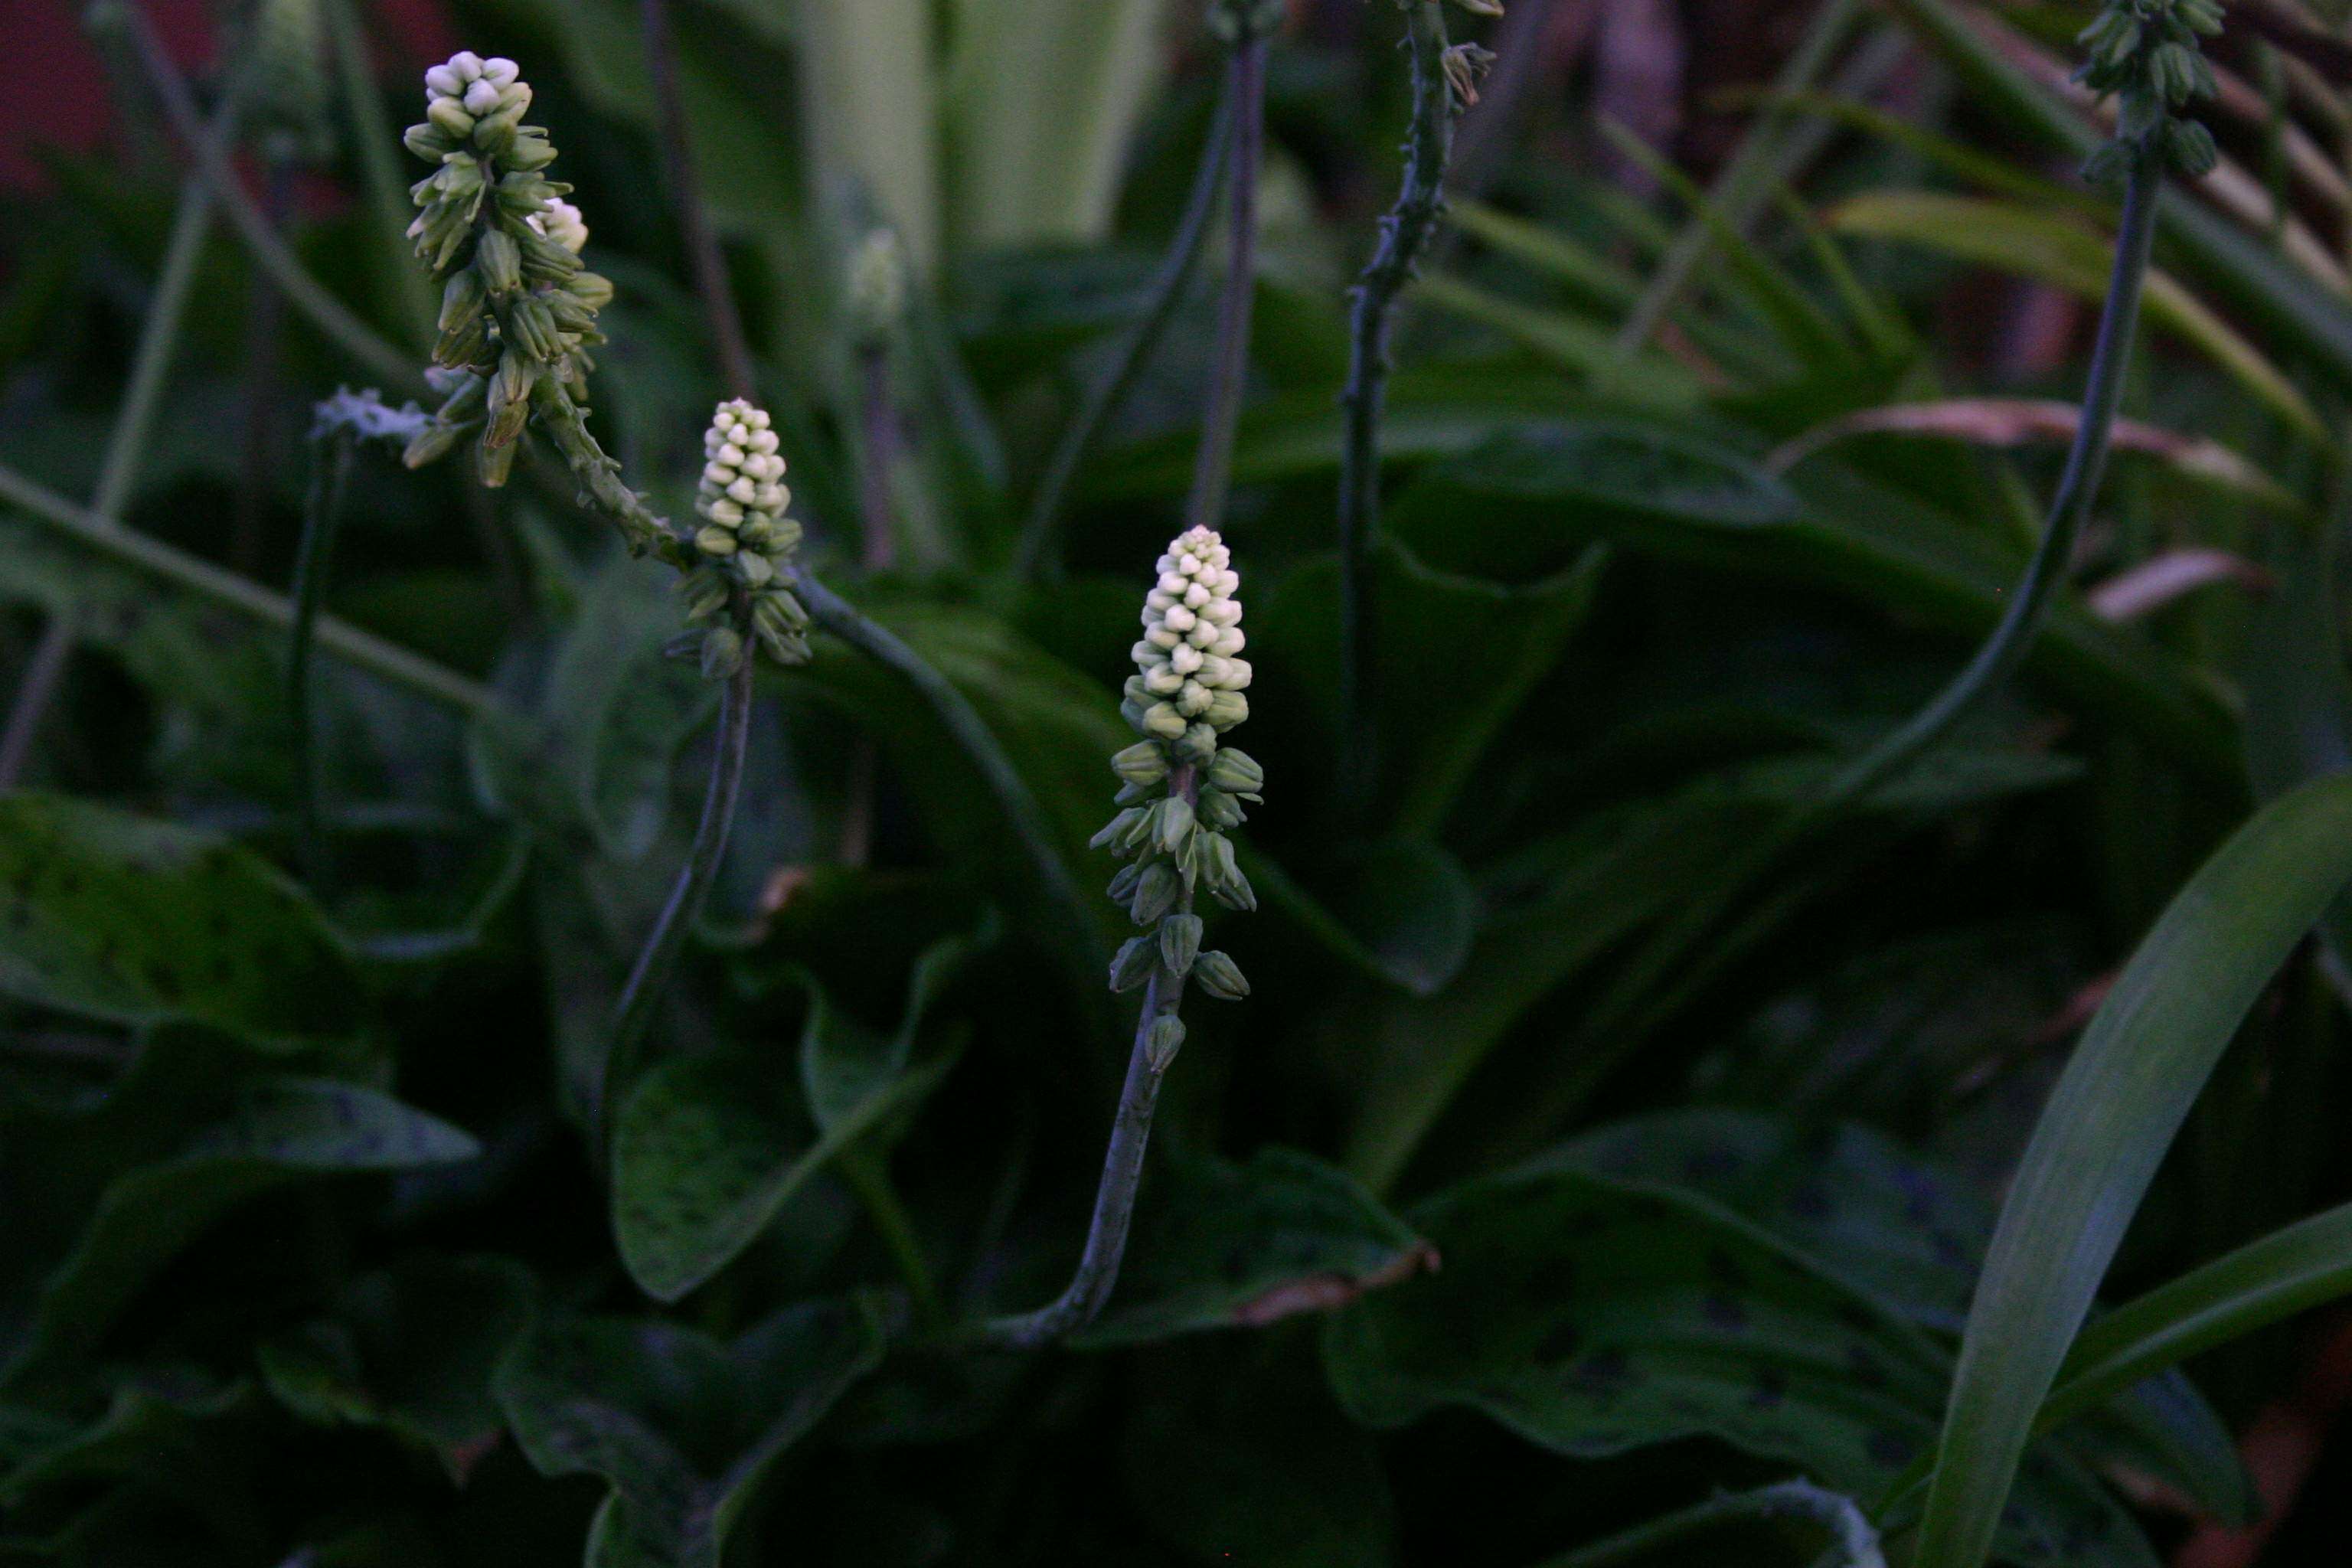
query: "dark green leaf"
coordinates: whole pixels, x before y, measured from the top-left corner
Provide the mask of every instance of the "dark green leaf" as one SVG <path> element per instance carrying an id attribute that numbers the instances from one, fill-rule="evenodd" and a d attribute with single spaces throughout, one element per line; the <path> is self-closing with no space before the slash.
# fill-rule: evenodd
<path id="1" fill-rule="evenodd" d="M 84 801 L 22 794 L 0 801 L 0 991 L 48 1006 L 131 1025 L 187 1020 L 211 1025 L 268 1050 L 287 1051 L 350 1035 L 356 1020 L 357 984 L 344 948 L 301 889 L 250 852 L 215 834 L 131 816 Z"/>
<path id="2" fill-rule="evenodd" d="M 591 1528 L 587 1568 L 718 1568 L 727 1537 L 761 1477 L 782 1451 L 806 1435 L 850 1385 L 880 1363 L 881 1327 L 870 1304 L 812 1302 L 786 1309 L 730 1344 L 660 1321 L 589 1319 L 543 1325 L 516 1348 L 497 1374 L 498 1400 L 526 1456 L 543 1475 L 596 1475 L 613 1488 Z"/>
<path id="3" fill-rule="evenodd" d="M 1200 1156 L 1169 1162 L 1165 1183 L 1148 1183 L 1119 1288 L 1105 1315 L 1075 1341 L 1094 1347 L 1129 1344 L 1214 1328 L 1261 1325 L 1300 1313 L 1324 1311 L 1435 1266 L 1437 1258 L 1422 1238 L 1340 1172 L 1297 1152 L 1266 1148 L 1244 1165 Z"/>
<path id="4" fill-rule="evenodd" d="M 2086 1030 L 2040 1121 L 2006 1201 L 1970 1314 L 1919 1546 L 1921 1568 L 1976 1568 L 1985 1560 L 2033 1422 L 2128 1223 L 2181 1122 L 2237 1026 L 2291 950 L 2352 878 L 2352 784 L 2331 779 L 2282 795 L 2238 831 L 2191 879 L 2143 942 Z"/>

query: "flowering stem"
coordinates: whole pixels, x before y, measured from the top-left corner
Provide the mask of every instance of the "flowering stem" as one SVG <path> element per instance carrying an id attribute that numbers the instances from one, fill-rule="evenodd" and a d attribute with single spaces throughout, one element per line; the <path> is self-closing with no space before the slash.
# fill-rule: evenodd
<path id="1" fill-rule="evenodd" d="M 1055 558 L 1062 506 L 1087 450 L 1108 420 L 1124 402 L 1174 315 L 1199 260 L 1226 165 L 1236 105 L 1230 89 L 1211 124 L 1182 216 L 1151 286 L 1145 309 L 1121 341 L 1108 373 L 1092 388 L 1056 447 L 1034 495 L 1016 552 L 1015 571 L 1024 579 L 1036 578 Z"/>
<path id="2" fill-rule="evenodd" d="M 699 914 L 724 856 L 742 784 L 752 703 L 755 654 L 747 648 L 725 685 L 706 797 L 687 859 L 617 1000 L 597 1098 L 601 1148 L 613 1122 L 614 1096 L 625 1090 L 639 1046 L 667 991 L 687 936 Z"/>
<path id="3" fill-rule="evenodd" d="M 1622 970 L 1584 1026 L 1592 1047 L 1571 1081 L 1580 1099 L 1644 1037 L 1659 1011 L 1642 1005 L 1656 984 L 1679 970 L 1730 909 L 1792 848 L 1944 739 L 1980 698 L 2016 669 L 2046 624 L 2104 470 L 2148 263 L 2163 168 L 2152 154 L 2141 153 L 2130 167 L 2107 297 L 2097 330 L 2082 413 L 2039 542 L 2000 621 L 1966 666 L 1927 703 L 1835 774 L 1819 794 L 1750 842 L 1706 897 L 1693 900 Z"/>
<path id="4" fill-rule="evenodd" d="M 642 0 L 642 25 L 667 178 L 709 331 L 730 395 L 750 400 L 756 393 L 753 364 L 721 253 L 703 200 L 695 167 L 667 0 Z"/>
<path id="5" fill-rule="evenodd" d="M 992 1321 L 985 1331 L 991 1341 L 1017 1348 L 1033 1348 L 1052 1342 L 1085 1326 L 1098 1315 L 1116 1286 L 1133 1215 L 1157 1100 L 1169 1061 L 1156 1058 L 1150 1044 L 1155 1022 L 1180 1011 L 1186 981 L 1155 962 L 1140 1005 L 1129 1062 L 1083 1252 L 1069 1286 L 1055 1301 L 1030 1313 Z M 1171 775 L 1170 793 L 1195 805 L 1199 795 L 1197 770 L 1186 765 Z M 1177 913 L 1191 913 L 1192 895 L 1189 889 L 1177 900 Z"/>
<path id="6" fill-rule="evenodd" d="M 618 463 L 605 453 L 586 426 L 584 413 L 567 388 L 543 377 L 532 391 L 533 406 L 545 430 L 580 482 L 583 500 L 619 529 L 632 554 L 653 553 L 676 564 L 685 562 L 684 547 L 676 531 L 646 506 L 642 498 L 619 479 Z"/>
<path id="7" fill-rule="evenodd" d="M 304 268 L 240 184 L 225 148 L 215 144 L 205 132 L 188 83 L 170 59 L 148 18 L 136 5 L 106 7 L 102 15 L 122 25 L 166 120 L 245 244 L 254 262 L 267 273 L 283 294 L 327 336 L 372 372 L 404 391 L 423 388 L 423 377 L 408 355 L 381 337 Z"/>
<path id="8" fill-rule="evenodd" d="M 1356 809 L 1367 805 L 1376 765 L 1373 552 L 1378 534 L 1379 425 L 1383 406 L 1394 305 L 1436 227 L 1453 134 L 1453 103 L 1442 60 L 1448 43 L 1441 0 L 1412 0 L 1407 10 L 1406 43 L 1410 59 L 1412 103 L 1400 197 L 1381 223 L 1380 240 L 1352 294 L 1349 367 L 1341 396 L 1345 425 L 1339 496 L 1339 531 L 1341 557 L 1341 799 Z"/>
<path id="9" fill-rule="evenodd" d="M 314 443 L 313 468 L 306 500 L 294 576 L 294 613 L 288 662 L 289 710 L 293 727 L 293 744 L 299 796 L 299 836 L 308 872 L 314 885 L 324 880 L 329 862 L 322 821 L 325 784 L 323 760 L 317 747 L 311 700 L 312 649 L 319 609 L 340 529 L 343 500 L 355 451 L 350 435 L 337 432 Z"/>
<path id="10" fill-rule="evenodd" d="M 1214 365 L 1186 517 L 1188 528 L 1217 529 L 1222 521 L 1229 485 L 1233 449 L 1246 380 L 1255 289 L 1257 197 L 1264 134 L 1266 44 L 1255 34 L 1237 42 L 1230 52 L 1228 96 L 1231 109 L 1227 268 L 1220 300 Z"/>
<path id="11" fill-rule="evenodd" d="M 1742 1493 L 1721 1495 L 1597 1542 L 1546 1560 L 1538 1568 L 1604 1568 L 1645 1558 L 1662 1546 L 1732 1523 L 1796 1518 L 1818 1523 L 1836 1537 L 1832 1561 L 1846 1568 L 1884 1568 L 1885 1560 L 1875 1531 L 1853 1500 L 1801 1479 Z"/>
<path id="12" fill-rule="evenodd" d="M 290 629 L 295 615 L 293 603 L 260 585 L 171 545 L 124 528 L 116 519 L 91 511 L 5 468 L 0 468 L 0 499 L 47 522 L 86 547 L 279 629 Z M 509 715 L 490 689 L 431 660 L 331 616 L 320 616 L 314 627 L 319 646 L 359 668 L 481 719 L 503 719 Z"/>

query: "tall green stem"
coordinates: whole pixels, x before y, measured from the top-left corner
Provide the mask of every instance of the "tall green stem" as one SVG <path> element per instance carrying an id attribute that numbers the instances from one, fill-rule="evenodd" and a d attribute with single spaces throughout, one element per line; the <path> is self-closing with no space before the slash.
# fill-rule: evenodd
<path id="1" fill-rule="evenodd" d="M 702 909 L 725 853 L 743 779 L 752 705 L 756 650 L 747 647 L 725 688 L 705 800 L 685 865 L 617 999 L 597 1098 L 601 1150 L 614 1120 L 615 1097 L 625 1090 L 641 1043 L 666 994 L 687 937 Z"/>
<path id="2" fill-rule="evenodd" d="M 1180 1011 L 1186 980 L 1155 963 L 1139 1007 L 1129 1062 L 1086 1240 L 1070 1285 L 1055 1301 L 1032 1312 L 992 1321 L 985 1331 L 991 1341 L 1018 1348 L 1034 1348 L 1054 1342 L 1084 1326 L 1098 1315 L 1116 1286 L 1138 1196 L 1156 1103 L 1168 1062 L 1155 1059 L 1150 1042 L 1155 1022 Z M 1198 774 L 1188 765 L 1171 777 L 1171 793 L 1198 805 Z M 1178 912 L 1191 912 L 1193 896 L 1189 889 L 1178 900 Z"/>
<path id="3" fill-rule="evenodd" d="M 1057 445 L 1034 498 L 1016 552 L 1014 569 L 1023 579 L 1034 579 L 1047 570 L 1056 556 L 1061 513 L 1069 488 L 1101 428 L 1123 404 L 1172 319 L 1197 267 L 1227 163 L 1235 105 L 1230 85 L 1204 142 L 1186 205 L 1150 287 L 1144 310 L 1124 335 L 1105 374 L 1094 384 Z"/>
<path id="4" fill-rule="evenodd" d="M 1214 364 L 1187 512 L 1187 527 L 1217 530 L 1222 521 L 1229 488 L 1233 452 L 1246 382 L 1255 279 L 1258 184 L 1263 150 L 1266 44 L 1254 35 L 1238 41 L 1230 53 L 1228 94 L 1234 121 L 1230 149 L 1227 270 L 1220 302 Z"/>
<path id="5" fill-rule="evenodd" d="M 1406 12 L 1412 103 L 1400 195 L 1381 225 L 1380 240 L 1352 294 L 1349 367 L 1341 397 L 1345 424 L 1339 491 L 1339 540 L 1341 557 L 1341 799 L 1353 809 L 1367 805 L 1376 771 L 1374 554 L 1379 527 L 1379 426 L 1384 405 L 1392 316 L 1398 296 L 1413 276 L 1443 209 L 1444 181 L 1451 152 L 1454 105 L 1442 61 L 1448 40 L 1440 0 L 1412 0 Z"/>
<path id="6" fill-rule="evenodd" d="M 1832 1561 L 1845 1568 L 1885 1568 L 1885 1560 L 1876 1532 L 1853 1500 L 1801 1479 L 1747 1492 L 1719 1496 L 1597 1542 L 1549 1559 L 1538 1568 L 1609 1568 L 1643 1559 L 1662 1547 L 1732 1524 L 1796 1519 L 1817 1523 L 1835 1537 Z"/>
<path id="7" fill-rule="evenodd" d="M 753 363 L 723 259 L 697 176 L 667 0 L 641 0 L 642 30 L 657 115 L 658 137 L 667 182 L 709 331 L 730 395 L 746 399 L 756 398 Z"/>
<path id="8" fill-rule="evenodd" d="M 193 177 L 184 184 L 126 388 L 103 455 L 91 508 L 102 517 L 118 517 L 134 491 L 212 218 L 214 201 L 208 184 Z M 49 618 L 26 662 L 5 729 L 0 731 L 0 793 L 14 788 L 30 757 L 34 741 L 68 669 L 79 634 L 78 616 L 67 607 Z M 238 72 L 203 135 L 205 145 L 225 151 L 234 138 L 247 72 Z"/>
<path id="9" fill-rule="evenodd" d="M 292 724 L 299 801 L 299 837 L 312 884 L 323 883 L 329 862 L 329 848 L 322 826 L 325 785 L 323 759 L 317 746 L 311 693 L 312 652 L 318 615 L 339 531 L 344 497 L 354 454 L 353 439 L 346 433 L 334 433 L 313 442 L 313 469 L 309 486 L 294 575 L 295 618 L 291 629 L 288 667 L 289 711 Z"/>

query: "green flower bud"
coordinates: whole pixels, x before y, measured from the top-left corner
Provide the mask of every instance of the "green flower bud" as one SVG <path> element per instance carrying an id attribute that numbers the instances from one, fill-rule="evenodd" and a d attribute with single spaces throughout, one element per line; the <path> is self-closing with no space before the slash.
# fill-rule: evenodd
<path id="1" fill-rule="evenodd" d="M 718 524 L 709 524 L 698 531 L 695 537 L 697 547 L 707 555 L 722 559 L 733 556 L 739 549 L 736 538 L 731 531 Z"/>
<path id="2" fill-rule="evenodd" d="M 1264 781 L 1264 769 L 1255 760 L 1238 749 L 1228 747 L 1221 749 L 1207 769 L 1207 782 L 1221 791 L 1250 800 L 1256 800 Z"/>
<path id="3" fill-rule="evenodd" d="M 1186 1037 L 1185 1027 L 1180 1017 L 1172 1013 L 1163 1013 L 1152 1021 L 1146 1034 L 1145 1049 L 1148 1063 L 1154 1072 L 1164 1072 L 1180 1050 Z"/>
<path id="4" fill-rule="evenodd" d="M 1138 925 L 1151 925 L 1173 908 L 1182 890 L 1182 884 L 1177 874 L 1167 862 L 1155 860 L 1143 868 L 1129 906 L 1131 917 Z"/>
<path id="5" fill-rule="evenodd" d="M 1157 843 L 1161 850 L 1171 855 L 1176 854 L 1194 827 L 1195 813 L 1191 803 L 1180 795 L 1171 795 L 1161 801 L 1155 809 L 1157 816 L 1154 831 Z"/>
<path id="6" fill-rule="evenodd" d="M 732 675 L 740 668 L 745 651 L 742 637 L 730 626 L 712 627 L 703 635 L 699 666 L 706 679 L 723 679 Z"/>
<path id="7" fill-rule="evenodd" d="M 1145 817 L 1143 808 L 1131 806 L 1118 813 L 1089 840 L 1089 848 L 1101 848 L 1121 843 L 1136 825 Z"/>
<path id="8" fill-rule="evenodd" d="M 1234 827 L 1247 819 L 1238 800 L 1224 792 L 1203 787 L 1197 809 L 1197 819 L 1208 827 L 1222 829 Z"/>
<path id="9" fill-rule="evenodd" d="M 1198 916 L 1183 912 L 1171 914 L 1161 921 L 1157 933 L 1160 963 L 1171 974 L 1179 979 L 1183 979 L 1193 967 L 1202 932 L 1202 922 Z"/>
<path id="10" fill-rule="evenodd" d="M 429 105 L 426 112 L 428 121 L 434 128 L 448 137 L 461 141 L 470 136 L 475 129 L 475 121 L 456 100 L 437 100 Z"/>
<path id="11" fill-rule="evenodd" d="M 1142 868 L 1134 862 L 1121 866 L 1107 888 L 1107 896 L 1115 902 L 1124 905 L 1129 901 L 1140 877 Z"/>
<path id="12" fill-rule="evenodd" d="M 1175 742 L 1174 749 L 1180 760 L 1203 767 L 1213 761 L 1219 749 L 1217 730 L 1210 723 L 1202 720 L 1189 726 L 1182 737 Z"/>
<path id="13" fill-rule="evenodd" d="M 614 293 L 614 287 L 610 279 L 593 272 L 583 271 L 576 274 L 565 282 L 564 287 L 592 310 L 600 310 L 611 302 Z"/>
<path id="14" fill-rule="evenodd" d="M 1153 702 L 1144 710 L 1140 728 L 1147 733 L 1173 741 L 1184 732 L 1187 726 L 1183 718 L 1169 702 Z"/>
<path id="15" fill-rule="evenodd" d="M 1169 766 L 1164 753 L 1160 746 L 1149 742 L 1139 742 L 1115 754 L 1111 760 L 1112 770 L 1122 779 L 1131 784 L 1147 784 L 1157 783 L 1168 777 Z"/>
<path id="16" fill-rule="evenodd" d="M 1233 960 L 1222 951 L 1210 950 L 1198 953 L 1190 979 L 1203 992 L 1213 998 L 1227 1001 L 1240 1001 L 1251 994 L 1248 982 Z"/>
<path id="17" fill-rule="evenodd" d="M 483 284 L 493 296 L 511 293 L 521 287 L 520 252 L 516 241 L 502 230 L 492 229 L 483 235 L 476 251 L 476 266 L 481 271 Z"/>
<path id="18" fill-rule="evenodd" d="M 445 422 L 436 417 L 414 436 L 404 449 L 403 463 L 409 468 L 418 468 L 438 460 L 453 447 L 463 433 L 461 426 Z"/>
<path id="19" fill-rule="evenodd" d="M 1142 985 L 1151 975 L 1157 958 L 1157 943 L 1151 937 L 1137 937 L 1129 940 L 1118 949 L 1110 965 L 1109 986 L 1114 993 L 1122 993 Z"/>
<path id="20" fill-rule="evenodd" d="M 486 431 L 484 441 L 477 442 L 478 480 L 486 489 L 503 488 L 509 476 L 519 444 L 511 441 L 493 447 L 488 442 Z"/>
<path id="21" fill-rule="evenodd" d="M 485 296 L 480 276 L 470 268 L 452 273 L 446 285 L 437 326 L 442 334 L 448 334 L 480 319 L 483 311 Z"/>
<path id="22" fill-rule="evenodd" d="M 1213 728 L 1221 731 L 1234 727 L 1247 719 L 1249 711 L 1246 696 L 1237 691 L 1219 691 L 1212 698 L 1202 716 Z"/>

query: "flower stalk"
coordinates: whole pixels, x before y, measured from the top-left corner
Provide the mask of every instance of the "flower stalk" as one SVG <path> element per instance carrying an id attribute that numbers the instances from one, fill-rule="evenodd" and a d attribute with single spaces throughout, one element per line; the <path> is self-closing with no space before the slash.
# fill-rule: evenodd
<path id="1" fill-rule="evenodd" d="M 1010 1346 L 1034 1347 L 1063 1337 L 1095 1319 L 1115 1289 L 1129 1230 L 1160 1087 L 1187 1037 L 1181 1009 L 1189 983 L 1216 999 L 1240 1000 L 1249 984 L 1229 955 L 1202 948 L 1203 924 L 1194 902 L 1202 891 L 1232 910 L 1255 910 L 1255 895 L 1240 869 L 1227 831 L 1245 820 L 1244 803 L 1259 803 L 1264 771 L 1247 754 L 1223 743 L 1223 735 L 1249 716 L 1245 690 L 1252 679 L 1230 552 L 1215 531 L 1194 527 L 1177 538 L 1161 558 L 1143 613 L 1143 637 L 1132 649 L 1139 671 L 1127 681 L 1121 712 L 1142 738 L 1111 758 L 1120 810 L 1092 841 L 1127 861 L 1108 889 L 1144 932 L 1123 944 L 1109 964 L 1112 991 L 1143 990 L 1129 1063 L 1086 1241 L 1071 1283 L 1057 1300 L 1036 1311 L 991 1323 L 989 1336 Z"/>
<path id="2" fill-rule="evenodd" d="M 1339 703 L 1344 746 L 1339 793 L 1344 805 L 1359 811 L 1367 805 L 1377 764 L 1374 570 L 1379 522 L 1379 431 L 1391 362 L 1391 342 L 1397 299 L 1416 273 L 1444 209 L 1444 186 L 1461 95 L 1481 68 L 1483 52 L 1455 55 L 1449 45 L 1443 0 L 1404 0 L 1412 101 L 1401 188 L 1396 203 L 1381 221 L 1378 244 L 1351 293 L 1349 365 L 1341 395 L 1344 428 L 1338 509 L 1341 561 Z M 1499 7 L 1483 0 L 1468 8 L 1485 15 L 1499 14 Z"/>

